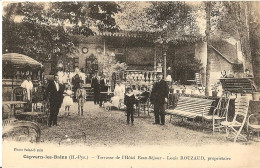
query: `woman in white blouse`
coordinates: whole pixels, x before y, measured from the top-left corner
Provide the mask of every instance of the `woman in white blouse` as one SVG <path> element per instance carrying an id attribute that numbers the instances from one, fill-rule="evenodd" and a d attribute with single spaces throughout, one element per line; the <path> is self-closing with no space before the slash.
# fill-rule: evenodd
<path id="1" fill-rule="evenodd" d="M 114 91 L 114 95 L 111 99 L 113 106 L 118 107 L 116 108 L 120 108 L 120 102 L 123 102 L 125 94 L 125 85 L 120 82 L 118 82 L 115 87 Z"/>
<path id="2" fill-rule="evenodd" d="M 33 82 L 32 84 L 31 77 L 29 76 L 27 76 L 25 80 L 22 82 L 21 87 L 25 88 L 27 92 L 27 96 L 26 94 L 27 98 L 28 99 L 26 100 L 31 101 L 31 95 L 33 87 Z"/>

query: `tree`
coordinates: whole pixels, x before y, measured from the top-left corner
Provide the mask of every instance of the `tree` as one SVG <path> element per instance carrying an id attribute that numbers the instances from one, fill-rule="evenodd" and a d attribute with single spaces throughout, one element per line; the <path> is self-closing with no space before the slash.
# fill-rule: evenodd
<path id="1" fill-rule="evenodd" d="M 118 27 L 116 24 L 114 15 L 121 10 L 115 2 L 51 2 L 47 3 L 25 2 L 18 2 L 16 3 L 12 3 L 5 5 L 3 19 L 3 53 L 8 52 L 16 52 L 30 56 L 35 59 L 41 61 L 48 60 L 51 56 L 54 61 L 62 57 L 66 57 L 67 54 L 71 52 L 70 48 L 77 46 L 77 40 L 72 38 L 70 34 L 77 34 L 87 36 L 95 34 L 98 31 L 117 31 Z"/>
<path id="2" fill-rule="evenodd" d="M 248 6 L 249 16 L 248 21 L 249 19 L 249 35 L 252 58 L 253 73 L 254 73 L 255 82 L 258 88 L 258 91 L 260 91 L 260 11 L 259 13 L 260 3 L 258 2 L 248 2 Z"/>

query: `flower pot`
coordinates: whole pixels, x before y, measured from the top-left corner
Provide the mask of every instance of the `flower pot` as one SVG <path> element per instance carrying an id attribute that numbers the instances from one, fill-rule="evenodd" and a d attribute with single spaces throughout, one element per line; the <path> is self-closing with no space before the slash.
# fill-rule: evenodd
<path id="1" fill-rule="evenodd" d="M 186 92 L 186 90 L 182 90 L 182 94 L 185 94 Z"/>
<path id="2" fill-rule="evenodd" d="M 259 100 L 260 96 L 260 92 L 253 92 L 252 94 L 253 100 Z"/>
<path id="3" fill-rule="evenodd" d="M 172 95 L 174 93 L 174 89 L 172 88 L 170 88 L 169 91 Z"/>
<path id="4" fill-rule="evenodd" d="M 218 93 L 217 91 L 212 91 L 212 97 L 217 97 Z"/>

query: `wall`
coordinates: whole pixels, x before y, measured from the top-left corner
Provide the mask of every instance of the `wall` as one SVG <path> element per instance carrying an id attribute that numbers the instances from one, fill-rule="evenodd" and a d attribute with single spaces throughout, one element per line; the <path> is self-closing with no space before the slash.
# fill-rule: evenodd
<path id="1" fill-rule="evenodd" d="M 210 59 L 210 64 L 211 68 L 210 75 L 210 85 L 212 85 L 217 82 L 217 81 L 221 76 L 221 71 L 223 71 L 225 70 L 226 72 L 231 71 L 233 73 L 234 73 L 233 66 L 232 64 L 228 62 L 222 57 L 216 53 L 213 49 L 209 49 L 209 54 L 208 52 Z"/>
<path id="2" fill-rule="evenodd" d="M 206 74 L 207 58 L 207 43 L 205 42 L 197 42 L 195 45 L 195 58 L 201 60 L 202 65 L 203 69 L 201 72 L 202 80 L 203 85 L 205 85 L 206 81 Z"/>
<path id="3" fill-rule="evenodd" d="M 92 54 L 98 58 L 99 57 L 103 54 L 104 47 L 103 46 L 103 42 L 101 36 L 91 36 L 87 38 L 86 37 L 78 36 L 79 40 L 80 38 L 79 48 L 78 46 L 78 51 L 76 51 L 72 54 L 69 56 L 74 57 L 78 57 L 79 59 L 79 66 L 80 70 L 82 67 L 85 72 L 86 58 L 89 58 Z M 83 54 L 82 49 L 84 47 L 88 48 L 88 52 Z"/>
<path id="4" fill-rule="evenodd" d="M 110 55 L 114 53 L 118 61 L 125 62 L 129 65 L 137 66 L 138 67 L 151 66 L 152 69 L 154 65 L 154 56 L 155 50 L 153 44 L 154 43 L 145 44 L 145 46 L 141 46 L 144 44 L 139 41 L 139 43 L 134 43 L 129 40 L 121 39 L 124 37 L 106 37 L 105 42 L 105 52 Z M 97 58 L 102 59 L 104 52 L 104 37 L 100 36 L 92 36 L 85 38 L 87 37 L 77 36 L 80 40 L 78 51 L 70 55 L 72 57 L 79 57 L 79 68 L 85 70 L 86 58 L 89 58 L 92 54 L 97 57 Z M 82 51 L 83 46 L 84 47 L 88 48 L 88 53 L 84 54 Z M 134 41 L 138 40 L 139 39 L 134 39 Z"/>

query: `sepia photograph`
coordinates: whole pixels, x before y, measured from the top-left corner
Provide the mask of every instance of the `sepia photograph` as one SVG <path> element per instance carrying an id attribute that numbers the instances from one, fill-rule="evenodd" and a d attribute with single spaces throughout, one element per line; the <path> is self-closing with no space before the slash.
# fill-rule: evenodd
<path id="1" fill-rule="evenodd" d="M 7 168 L 54 168 L 67 167 L 106 168 L 110 167 L 127 168 L 204 168 L 255 168 L 260 167 L 260 43 L 260 1 L 41 1 L 2 1 L 2 101 L 2 167 Z"/>

